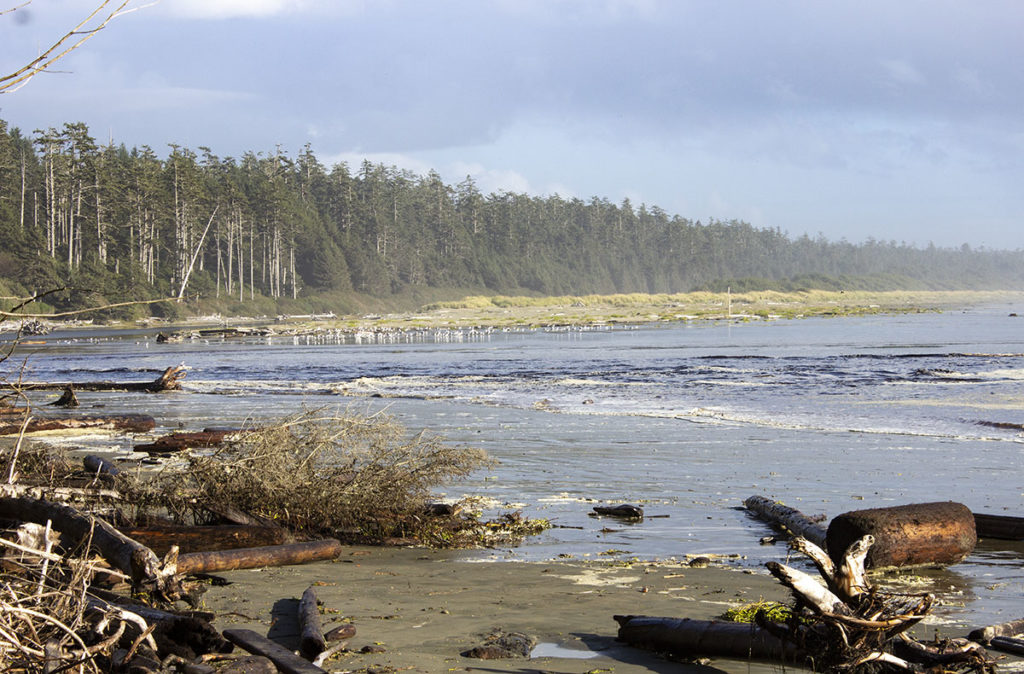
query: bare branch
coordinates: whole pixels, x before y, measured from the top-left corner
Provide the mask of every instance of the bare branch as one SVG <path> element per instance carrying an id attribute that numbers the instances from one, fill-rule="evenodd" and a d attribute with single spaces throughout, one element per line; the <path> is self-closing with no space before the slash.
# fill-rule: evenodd
<path id="1" fill-rule="evenodd" d="M 45 51 L 30 62 L 13 73 L 0 78 L 0 94 L 14 92 L 24 86 L 38 73 L 44 71 L 92 38 L 117 17 L 140 8 L 127 8 L 133 0 L 123 0 L 97 24 L 90 26 L 98 16 L 102 16 L 105 9 L 111 4 L 111 0 L 103 0 L 100 4 L 82 21 Z M 14 11 L 30 3 L 26 3 L 6 11 Z"/>

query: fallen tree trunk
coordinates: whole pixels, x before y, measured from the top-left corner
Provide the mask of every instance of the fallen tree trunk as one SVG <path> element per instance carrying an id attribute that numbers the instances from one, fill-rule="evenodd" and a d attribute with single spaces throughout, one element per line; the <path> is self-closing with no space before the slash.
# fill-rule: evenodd
<path id="1" fill-rule="evenodd" d="M 27 425 L 20 423 L 0 424 L 0 435 L 9 435 L 21 433 L 23 425 L 25 434 L 50 431 L 90 429 L 105 430 L 113 430 L 127 432 L 147 432 L 153 429 L 156 423 L 152 416 L 140 414 L 119 414 L 121 415 L 31 418 Z"/>
<path id="2" fill-rule="evenodd" d="M 978 538 L 992 538 L 1006 540 L 1024 540 L 1024 518 L 1018 517 L 974 513 L 975 526 Z"/>
<path id="3" fill-rule="evenodd" d="M 181 381 L 187 374 L 185 366 L 173 366 L 168 368 L 153 381 L 143 382 L 112 382 L 108 381 L 92 382 L 23 382 L 3 384 L 0 388 L 27 391 L 38 391 L 61 390 L 72 388 L 77 391 L 124 391 L 157 392 L 181 389 Z"/>
<path id="4" fill-rule="evenodd" d="M 180 555 L 177 564 L 178 574 L 205 573 L 272 566 L 282 566 L 329 560 L 337 557 L 342 551 L 340 542 L 334 539 L 319 540 L 292 544 L 207 552 L 199 552 Z"/>
<path id="5" fill-rule="evenodd" d="M 730 657 L 742 660 L 753 659 L 795 662 L 803 655 L 791 644 L 785 643 L 767 631 L 753 624 L 643 616 L 619 615 L 613 617 L 619 624 L 618 638 L 632 646 L 676 656 L 711 656 Z"/>
<path id="6" fill-rule="evenodd" d="M 278 546 L 289 542 L 290 537 L 284 528 L 238 525 L 188 526 L 164 525 L 138 527 L 119 527 L 122 533 L 150 548 L 156 555 L 165 555 L 173 546 L 178 545 L 181 555 L 208 551 L 217 551 L 268 546 Z M 179 556 L 179 569 L 181 561 Z"/>
<path id="7" fill-rule="evenodd" d="M 278 669 L 285 674 L 325 674 L 325 670 L 303 659 L 283 647 L 251 630 L 245 629 L 228 629 L 223 631 L 223 636 L 229 641 L 250 653 L 263 656 L 271 660 Z"/>
<path id="8" fill-rule="evenodd" d="M 310 586 L 303 594 L 298 607 L 298 620 L 300 628 L 300 643 L 299 652 L 305 658 L 311 661 L 315 660 L 321 653 L 327 649 L 327 644 L 322 629 L 322 625 L 314 587 Z"/>
<path id="9" fill-rule="evenodd" d="M 821 548 L 826 548 L 826 529 L 816 522 L 808 517 L 798 510 L 761 496 L 751 496 L 744 501 L 744 506 L 758 517 L 778 526 L 783 527 L 795 536 L 803 537 Z"/>
<path id="10" fill-rule="evenodd" d="M 177 589 L 172 569 L 168 569 L 150 549 L 126 536 L 104 521 L 81 512 L 69 506 L 46 501 L 23 498 L 0 498 L 0 517 L 42 524 L 52 521 L 52 527 L 67 536 L 81 543 L 88 540 L 110 565 L 128 575 L 136 586 L 147 586 L 166 594 L 175 594 Z"/>
<path id="11" fill-rule="evenodd" d="M 864 561 L 867 568 L 899 567 L 926 564 L 955 564 L 961 561 L 974 549 L 977 539 L 973 514 L 966 506 L 952 501 L 860 510 L 842 514 L 832 520 L 827 531 L 827 548 L 831 557 L 836 561 L 853 542 L 867 535 L 874 536 L 875 542 Z"/>
<path id="12" fill-rule="evenodd" d="M 197 447 L 213 447 L 218 446 L 242 432 L 238 430 L 207 430 L 192 432 L 174 432 L 156 439 L 153 443 L 136 445 L 133 450 L 141 452 L 156 453 L 175 452 Z"/>
<path id="13" fill-rule="evenodd" d="M 998 636 L 1015 636 L 1024 634 L 1024 618 L 1003 623 L 988 626 L 974 630 L 968 634 L 968 638 L 975 641 L 986 643 Z"/>

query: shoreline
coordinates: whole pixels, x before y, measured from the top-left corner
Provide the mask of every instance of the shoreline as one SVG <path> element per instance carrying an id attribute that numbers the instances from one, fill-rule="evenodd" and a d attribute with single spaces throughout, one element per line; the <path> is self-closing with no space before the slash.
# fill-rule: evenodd
<path id="1" fill-rule="evenodd" d="M 544 297 L 471 296 L 455 301 L 431 303 L 417 311 L 341 316 L 330 314 L 291 316 L 198 315 L 174 321 L 150 317 L 131 322 L 114 321 L 102 324 L 89 320 L 37 321 L 54 330 L 160 330 L 181 331 L 217 328 L 238 328 L 242 331 L 269 328 L 273 334 L 290 335 L 314 334 L 325 331 L 353 332 L 410 331 L 429 329 L 515 329 L 611 327 L 676 322 L 767 321 L 822 317 L 835 317 L 952 311 L 987 305 L 1024 305 L 1024 291 L 1005 290 L 901 291 L 830 291 L 811 290 L 798 292 L 758 291 L 739 293 L 692 292 L 667 295 L 631 294 Z M 9 320 L 0 325 L 0 330 L 16 331 L 18 323 Z"/>
<path id="2" fill-rule="evenodd" d="M 734 605 L 762 600 L 788 601 L 787 591 L 765 573 L 739 570 L 717 565 L 694 569 L 681 562 L 587 563 L 576 561 L 526 562 L 466 561 L 466 553 L 419 548 L 346 547 L 339 560 L 306 565 L 221 573 L 232 585 L 209 588 L 202 607 L 217 612 L 217 629 L 248 628 L 269 636 L 289 649 L 298 647 L 298 628 L 294 619 L 299 597 L 312 584 L 321 603 L 324 632 L 350 621 L 357 629 L 345 652 L 329 659 L 323 667 L 329 671 L 380 672 L 612 672 L 619 674 L 677 671 L 686 665 L 616 642 L 615 614 L 627 614 L 714 619 Z M 482 660 L 461 656 L 495 630 L 524 633 L 538 640 L 531 659 Z M 711 666 L 727 672 L 776 672 L 779 664 L 716 659 Z M 360 653 L 364 646 L 384 649 L 377 653 Z"/>

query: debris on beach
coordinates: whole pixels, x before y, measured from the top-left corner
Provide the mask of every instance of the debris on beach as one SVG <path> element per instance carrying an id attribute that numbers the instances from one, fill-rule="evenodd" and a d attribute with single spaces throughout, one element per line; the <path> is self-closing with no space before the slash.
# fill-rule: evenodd
<path id="1" fill-rule="evenodd" d="M 790 545 L 811 559 L 826 585 L 803 571 L 773 561 L 765 564 L 771 574 L 792 592 L 795 602 L 786 613 L 764 607 L 757 610 L 751 624 L 627 615 L 614 616 L 619 625 L 619 638 L 631 645 L 680 657 L 717 656 L 800 664 L 822 672 L 921 672 L 933 668 L 945 672 L 995 673 L 995 663 L 979 643 L 966 639 L 947 639 L 924 642 L 910 637 L 907 631 L 927 616 L 935 601 L 931 594 L 902 594 L 885 592 L 869 584 L 864 563 L 875 539 L 868 534 L 849 546 L 837 564 L 822 548 L 802 537 L 793 538 Z"/>
<path id="2" fill-rule="evenodd" d="M 948 502 L 924 503 L 850 511 L 834 517 L 826 527 L 797 510 L 761 496 L 751 496 L 743 502 L 747 509 L 756 516 L 792 534 L 806 539 L 823 549 L 838 563 L 850 545 L 869 534 L 875 541 L 865 563 L 867 568 L 877 569 L 927 565 L 952 565 L 960 562 L 973 551 L 978 538 L 975 515 L 963 504 Z"/>

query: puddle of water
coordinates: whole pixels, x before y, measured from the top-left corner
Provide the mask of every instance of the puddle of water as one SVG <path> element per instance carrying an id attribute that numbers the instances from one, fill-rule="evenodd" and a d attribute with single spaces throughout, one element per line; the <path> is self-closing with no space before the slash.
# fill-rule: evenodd
<path id="1" fill-rule="evenodd" d="M 553 643 L 540 643 L 535 647 L 531 653 L 531 658 L 539 658 L 544 657 L 570 659 L 588 659 L 598 657 L 600 653 L 586 649 L 572 648 Z"/>

